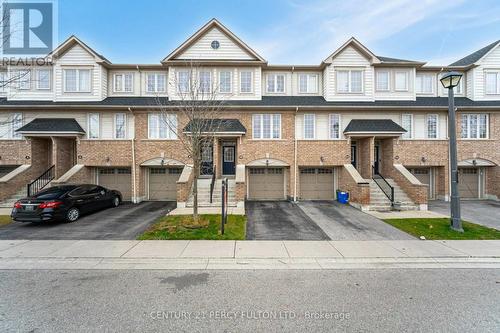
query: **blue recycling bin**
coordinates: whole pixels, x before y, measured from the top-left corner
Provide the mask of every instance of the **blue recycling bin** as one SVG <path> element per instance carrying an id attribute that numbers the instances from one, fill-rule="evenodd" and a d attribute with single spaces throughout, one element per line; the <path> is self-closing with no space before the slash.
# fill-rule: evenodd
<path id="1" fill-rule="evenodd" d="M 337 200 L 338 202 L 343 204 L 347 204 L 349 199 L 349 193 L 344 191 L 337 190 Z"/>

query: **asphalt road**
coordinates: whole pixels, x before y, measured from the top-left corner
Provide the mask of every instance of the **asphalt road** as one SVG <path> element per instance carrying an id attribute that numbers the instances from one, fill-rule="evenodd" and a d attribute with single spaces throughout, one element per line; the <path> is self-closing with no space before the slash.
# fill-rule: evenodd
<path id="1" fill-rule="evenodd" d="M 459 332 L 500 332 L 500 270 L 471 269 L 467 270 L 441 269 L 437 270 L 419 269 L 403 270 L 388 269 L 384 270 L 290 271 L 128 271 L 124 270 L 102 271 L 55 271 L 0 271 L 0 332 L 72 332 L 89 331 L 130 332 L 177 331 L 194 332 L 203 331 L 252 332 L 290 331 L 409 332 L 426 331 Z"/>

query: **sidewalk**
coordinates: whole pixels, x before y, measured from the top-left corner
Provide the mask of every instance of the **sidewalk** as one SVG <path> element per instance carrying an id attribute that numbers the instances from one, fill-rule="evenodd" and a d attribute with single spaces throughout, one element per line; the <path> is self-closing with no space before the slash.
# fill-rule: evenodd
<path id="1" fill-rule="evenodd" d="M 2 240 L 0 244 L 0 269 L 334 269 L 357 268 L 500 268 L 500 241 L 423 241 L 419 240 L 389 241 L 183 241 L 137 241 L 120 240 L 116 241 L 98 240 L 61 240 L 57 241 L 43 240 L 28 241 L 24 240 Z"/>

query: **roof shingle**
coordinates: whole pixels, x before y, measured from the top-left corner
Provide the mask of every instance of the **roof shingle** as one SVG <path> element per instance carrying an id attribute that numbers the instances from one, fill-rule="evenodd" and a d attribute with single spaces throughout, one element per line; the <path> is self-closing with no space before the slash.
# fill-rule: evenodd
<path id="1" fill-rule="evenodd" d="M 27 124 L 16 130 L 16 132 L 45 132 L 49 133 L 60 132 L 66 132 L 79 133 L 84 134 L 85 132 L 76 120 L 72 118 L 36 118 Z"/>
<path id="2" fill-rule="evenodd" d="M 468 66 L 473 64 L 479 60 L 498 44 L 500 43 L 500 39 L 486 46 L 481 49 L 476 51 L 457 61 L 449 65 L 450 66 Z"/>
<path id="3" fill-rule="evenodd" d="M 407 131 L 391 119 L 354 119 L 349 122 L 343 133 L 356 132 L 399 132 L 403 133 Z"/>

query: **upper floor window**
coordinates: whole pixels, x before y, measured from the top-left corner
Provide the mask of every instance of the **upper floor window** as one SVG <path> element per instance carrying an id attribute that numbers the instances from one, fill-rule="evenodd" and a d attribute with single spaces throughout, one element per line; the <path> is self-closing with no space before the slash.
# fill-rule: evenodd
<path id="1" fill-rule="evenodd" d="M 280 139 L 281 135 L 281 114 L 253 114 L 253 122 L 252 131 L 254 139 Z"/>
<path id="2" fill-rule="evenodd" d="M 126 114 L 124 113 L 116 113 L 114 119 L 114 137 L 117 139 L 125 139 L 126 137 Z"/>
<path id="3" fill-rule="evenodd" d="M 305 114 L 304 117 L 304 139 L 314 139 L 315 137 L 315 115 L 313 114 Z"/>
<path id="4" fill-rule="evenodd" d="M 23 118 L 22 117 L 22 113 L 15 113 L 12 115 L 11 126 L 11 137 L 14 138 L 21 138 L 22 136 L 20 133 L 16 132 L 18 129 L 22 127 Z"/>
<path id="5" fill-rule="evenodd" d="M 339 139 L 340 137 L 340 115 L 338 114 L 330 114 L 329 117 L 329 135 L 330 139 Z"/>
<path id="6" fill-rule="evenodd" d="M 390 89 L 390 83 L 389 78 L 390 76 L 389 71 L 377 71 L 376 74 L 376 90 L 379 91 L 389 91 Z"/>
<path id="7" fill-rule="evenodd" d="M 417 74 L 416 76 L 415 83 L 415 87 L 416 93 L 426 93 L 428 94 L 433 93 L 434 83 L 434 75 L 430 74 Z"/>
<path id="8" fill-rule="evenodd" d="M 199 72 L 199 88 L 201 93 L 210 93 L 211 91 L 211 72 L 207 71 L 203 71 Z"/>
<path id="9" fill-rule="evenodd" d="M 0 92 L 4 92 L 8 89 L 7 88 L 9 81 L 7 72 L 4 71 L 0 71 Z"/>
<path id="10" fill-rule="evenodd" d="M 4 118 L 0 118 L 0 139 L 17 139 L 23 136 L 19 133 L 15 131 L 21 127 L 22 127 L 23 117 L 22 113 L 13 113 L 8 115 L 8 116 Z"/>
<path id="11" fill-rule="evenodd" d="M 401 121 L 402 127 L 407 131 L 401 136 L 406 139 L 409 139 L 413 137 L 413 114 L 402 114 Z"/>
<path id="12" fill-rule="evenodd" d="M 337 73 L 337 92 L 344 93 L 363 93 L 363 71 L 359 70 L 338 70 Z"/>
<path id="13" fill-rule="evenodd" d="M 147 85 L 146 89 L 148 93 L 154 93 L 165 92 L 166 90 L 166 75 L 163 73 L 148 73 L 146 76 Z"/>
<path id="14" fill-rule="evenodd" d="M 114 92 L 132 92 L 133 90 L 133 73 L 116 73 L 118 74 L 114 74 Z"/>
<path id="15" fill-rule="evenodd" d="M 395 90 L 398 91 L 408 91 L 408 72 L 395 72 Z"/>
<path id="16" fill-rule="evenodd" d="M 219 72 L 219 92 L 222 93 L 231 93 L 232 89 L 232 75 L 231 71 L 223 71 Z"/>
<path id="17" fill-rule="evenodd" d="M 100 115 L 97 113 L 90 113 L 88 116 L 88 138 L 91 139 L 95 139 L 99 138 L 100 130 Z"/>
<path id="18" fill-rule="evenodd" d="M 461 138 L 471 139 L 486 138 L 488 137 L 488 114 L 462 114 L 461 119 Z"/>
<path id="19" fill-rule="evenodd" d="M 426 122 L 427 134 L 427 138 L 432 139 L 437 139 L 438 137 L 438 115 L 434 114 L 428 114 L 427 117 Z"/>
<path id="20" fill-rule="evenodd" d="M 11 78 L 11 82 L 15 82 L 18 89 L 21 90 L 27 90 L 31 89 L 31 70 L 18 70 L 14 71 Z"/>
<path id="21" fill-rule="evenodd" d="M 318 91 L 318 75 L 316 74 L 299 74 L 298 81 L 299 89 L 299 93 L 317 93 Z"/>
<path id="22" fill-rule="evenodd" d="M 47 90 L 51 89 L 51 85 L 50 76 L 51 70 L 47 69 L 38 69 L 36 73 L 36 88 L 39 90 Z"/>
<path id="23" fill-rule="evenodd" d="M 254 74 L 250 71 L 241 71 L 240 74 L 240 93 L 251 93 L 252 91 L 253 84 L 252 83 L 252 74 Z"/>
<path id="24" fill-rule="evenodd" d="M 177 128 L 178 124 L 177 121 L 177 117 L 175 114 L 155 113 L 150 113 L 148 116 L 148 137 L 151 139 L 177 139 Z"/>
<path id="25" fill-rule="evenodd" d="M 64 79 L 64 92 L 91 92 L 91 69 L 63 69 Z"/>
<path id="26" fill-rule="evenodd" d="M 177 86 L 178 92 L 182 93 L 186 93 L 189 92 L 190 84 L 190 72 L 188 71 L 181 71 L 177 72 Z"/>
<path id="27" fill-rule="evenodd" d="M 500 72 L 486 72 L 485 75 L 485 88 L 486 94 L 500 94 Z"/>
<path id="28" fill-rule="evenodd" d="M 285 91 L 285 75 L 283 74 L 268 74 L 267 77 L 267 90 L 265 90 L 269 93 L 284 93 Z"/>

